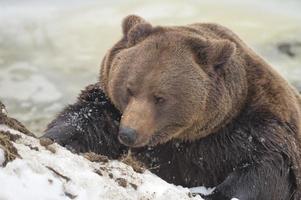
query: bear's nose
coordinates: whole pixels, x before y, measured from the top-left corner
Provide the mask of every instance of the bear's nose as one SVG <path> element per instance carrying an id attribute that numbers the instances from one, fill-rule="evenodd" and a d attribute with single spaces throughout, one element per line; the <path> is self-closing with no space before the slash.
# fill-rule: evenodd
<path id="1" fill-rule="evenodd" d="M 119 135 L 118 137 L 120 142 L 128 146 L 130 146 L 134 144 L 137 138 L 137 134 L 135 130 L 131 128 L 125 127 L 120 127 L 119 131 Z"/>

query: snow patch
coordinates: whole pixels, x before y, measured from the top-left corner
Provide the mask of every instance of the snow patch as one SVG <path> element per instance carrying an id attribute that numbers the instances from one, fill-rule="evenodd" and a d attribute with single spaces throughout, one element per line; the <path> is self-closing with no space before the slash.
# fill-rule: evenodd
<path id="1" fill-rule="evenodd" d="M 16 159 L 8 163 L 5 168 L 0 168 L 0 189 L 1 187 L 0 199 L 12 199 L 16 200 L 27 199 L 52 199 L 63 200 L 72 198 L 80 200 L 96 200 L 100 199 L 107 200 L 134 200 L 138 199 L 161 200 L 169 199 L 178 200 L 202 200 L 200 196 L 192 197 L 188 188 L 179 187 L 168 183 L 148 171 L 142 174 L 134 172 L 133 168 L 118 161 L 100 162 L 98 163 L 89 161 L 82 156 L 74 154 L 62 147 L 56 144 L 50 146 L 55 149 L 55 154 L 40 145 L 37 139 L 23 134 L 4 125 L 0 125 L 0 130 L 10 132 L 21 136 L 22 137 L 13 143 L 22 159 Z M 117 182 L 121 179 L 125 180 L 125 185 L 122 185 Z"/>
<path id="2" fill-rule="evenodd" d="M 208 188 L 201 186 L 199 187 L 194 187 L 189 189 L 191 193 L 198 194 L 208 195 L 212 193 L 213 192 L 215 188 Z"/>
<path id="3" fill-rule="evenodd" d="M 1 111 L 1 113 L 7 115 L 7 112 L 5 108 L 2 108 Z"/>
<path id="4" fill-rule="evenodd" d="M 62 200 L 65 199 L 70 199 L 64 195 L 63 186 L 62 182 L 49 172 L 38 172 L 34 169 L 34 165 L 30 165 L 30 161 L 25 161 L 18 159 L 10 163 L 8 163 L 6 167 L 0 170 L 0 178 L 1 182 L 0 184 L 1 190 L 0 199 L 54 199 Z M 44 192 L 47 190 L 49 192 Z"/>
<path id="5" fill-rule="evenodd" d="M 22 133 L 7 126 L 8 125 L 0 124 L 0 131 L 7 132 L 9 132 L 14 135 L 24 135 Z"/>
<path id="6" fill-rule="evenodd" d="M 5 151 L 4 153 L 3 149 L 0 148 L 0 166 L 2 166 L 5 161 Z M 0 180 L 2 180 L 1 177 Z"/>

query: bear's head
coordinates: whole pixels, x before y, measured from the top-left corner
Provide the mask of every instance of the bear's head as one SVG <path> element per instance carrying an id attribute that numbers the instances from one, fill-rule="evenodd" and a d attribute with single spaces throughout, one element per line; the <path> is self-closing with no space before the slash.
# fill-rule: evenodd
<path id="1" fill-rule="evenodd" d="M 126 145 L 134 147 L 164 143 L 172 139 L 193 140 L 207 136 L 228 122 L 235 113 L 241 102 L 239 97 L 244 93 L 245 85 L 245 71 L 242 67 L 238 57 L 236 45 L 229 40 L 216 38 L 198 30 L 198 25 L 175 27 L 154 27 L 140 17 L 132 15 L 125 18 L 123 22 L 123 38 L 106 54 L 101 67 L 101 86 L 114 105 L 122 112 L 119 134 L 120 141 Z"/>

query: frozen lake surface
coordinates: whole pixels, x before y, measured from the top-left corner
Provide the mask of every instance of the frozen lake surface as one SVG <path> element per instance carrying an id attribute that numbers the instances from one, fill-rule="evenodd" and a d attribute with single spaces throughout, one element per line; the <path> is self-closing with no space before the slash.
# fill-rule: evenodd
<path id="1" fill-rule="evenodd" d="M 67 104 L 74 102 L 79 91 L 86 85 L 97 81 L 100 63 L 104 54 L 121 35 L 120 25 L 122 18 L 129 14 L 139 14 L 156 25 L 175 25 L 199 22 L 214 22 L 222 24 L 234 30 L 252 47 L 269 62 L 292 83 L 301 86 L 301 0 L 269 0 L 265 1 L 255 0 L 249 0 L 241 1 L 237 0 L 223 1 L 214 0 L 190 1 L 171 0 L 162 2 L 158 0 L 146 1 L 135 0 L 131 1 L 112 0 L 112 1 L 83 0 L 72 1 L 62 0 L 34 1 L 0 0 L 0 98 L 12 115 L 21 121 L 34 132 L 41 132 L 54 115 Z"/>

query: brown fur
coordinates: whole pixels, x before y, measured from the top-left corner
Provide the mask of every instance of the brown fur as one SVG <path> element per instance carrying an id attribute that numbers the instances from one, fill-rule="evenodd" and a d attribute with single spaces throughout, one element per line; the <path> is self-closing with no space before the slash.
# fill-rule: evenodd
<path id="1" fill-rule="evenodd" d="M 178 79 L 170 84 L 178 89 L 180 94 L 173 94 L 178 100 L 184 91 L 193 97 L 184 99 L 192 104 L 194 100 L 200 101 L 207 110 L 195 107 L 199 115 L 194 118 L 189 126 L 185 126 L 176 137 L 188 140 L 194 140 L 207 135 L 221 128 L 237 115 L 247 100 L 258 108 L 263 107 L 286 120 L 291 117 L 291 113 L 295 113 L 294 117 L 300 121 L 300 108 L 295 97 L 296 93 L 287 82 L 280 77 L 267 63 L 249 48 L 231 31 L 221 26 L 213 24 L 195 24 L 184 27 L 157 27 L 150 29 L 150 25 L 145 28 L 146 21 L 136 16 L 128 16 L 123 23 L 124 37 L 108 52 L 104 63 L 101 68 L 101 74 L 102 86 L 115 105 L 126 114 L 123 115 L 123 122 L 127 124 L 132 121 L 134 128 L 142 129 L 152 132 L 153 127 L 159 126 L 153 119 L 155 114 L 151 106 L 149 101 L 130 101 L 126 108 L 122 108 L 121 104 L 126 102 L 126 87 L 137 87 L 130 89 L 135 90 L 139 88 L 145 92 L 154 87 L 159 87 L 161 91 L 168 88 L 168 79 Z M 190 85 L 183 84 L 178 76 L 183 73 L 197 73 L 200 77 L 189 77 Z M 191 89 L 191 85 L 201 85 L 202 90 L 208 91 L 199 94 Z M 128 33 L 137 32 L 141 34 L 133 34 L 136 38 L 129 38 Z M 133 40 L 140 41 L 136 46 L 131 45 Z M 141 43 L 141 37 L 145 40 Z M 125 98 L 121 100 L 116 98 Z"/>
<path id="2" fill-rule="evenodd" d="M 119 113 L 114 106 L 122 113 L 120 125 L 136 131 L 137 135 L 132 147 L 141 147 L 132 149 L 133 155 L 153 172 L 168 182 L 189 187 L 204 185 L 210 187 L 216 186 L 214 193 L 204 198 L 215 200 L 238 198 L 242 200 L 278 200 L 301 199 L 301 160 L 300 156 L 301 112 L 300 95 L 290 85 L 259 56 L 244 43 L 240 38 L 227 28 L 214 24 L 199 23 L 186 26 L 166 27 L 154 27 L 138 16 L 128 16 L 123 22 L 123 38 L 109 50 L 102 63 L 101 72 L 101 89 L 95 85 L 85 90 L 77 103 L 68 107 L 51 123 L 46 132 L 45 137 L 49 137 L 62 144 L 85 150 L 89 149 L 113 158 L 120 157 L 128 149 L 117 141 L 117 123 L 111 123 L 119 120 Z M 70 120 L 80 129 L 74 131 Z M 102 88 L 111 101 L 111 103 L 103 94 Z M 85 117 L 90 109 L 90 117 Z M 76 113 L 77 119 L 72 118 Z"/>
<path id="3" fill-rule="evenodd" d="M 301 113 L 296 91 L 274 70 L 236 35 L 231 31 L 219 25 L 202 23 L 175 27 L 152 27 L 138 16 L 128 16 L 123 23 L 123 37 L 107 54 L 101 68 L 101 74 L 102 86 L 106 93 L 114 104 L 123 114 L 121 124 L 134 129 L 138 132 L 138 141 L 136 146 L 153 145 L 166 142 L 172 138 L 193 141 L 207 136 L 222 128 L 237 116 L 246 104 L 254 110 L 263 110 L 276 116 L 282 121 L 292 124 L 295 129 L 295 135 L 290 150 L 295 156 L 295 165 L 301 167 L 299 158 Z M 155 96 L 157 91 L 161 95 L 172 95 L 177 101 L 169 100 L 168 104 L 173 104 L 172 108 L 162 113 L 150 99 L 151 95 Z M 284 137 L 283 132 L 275 132 L 271 137 Z M 298 185 L 300 185 L 300 174 L 298 170 Z M 131 34 L 133 31 L 140 34 Z M 181 105 L 176 103 L 181 101 Z M 165 131 L 164 127 L 168 127 Z"/>

